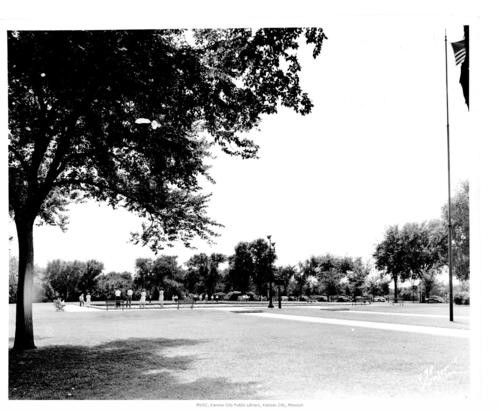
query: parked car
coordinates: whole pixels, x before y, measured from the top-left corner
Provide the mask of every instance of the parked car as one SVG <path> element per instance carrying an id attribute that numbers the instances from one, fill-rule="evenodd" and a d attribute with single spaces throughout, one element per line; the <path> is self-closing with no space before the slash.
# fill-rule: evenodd
<path id="1" fill-rule="evenodd" d="M 238 299 L 242 294 L 242 292 L 238 291 L 231 291 L 233 292 L 229 292 L 226 296 L 226 299 L 230 301 L 237 301 Z"/>
<path id="2" fill-rule="evenodd" d="M 306 302 L 310 301 L 310 298 L 308 296 L 302 295 L 299 297 L 299 301 L 308 301 Z"/>
<path id="3" fill-rule="evenodd" d="M 445 302 L 444 298 L 443 298 L 439 296 L 432 296 L 428 298 L 427 303 L 443 303 Z"/>
<path id="4" fill-rule="evenodd" d="M 250 292 L 246 292 L 246 294 L 249 298 L 250 301 L 254 301 L 259 300 L 259 298 L 254 292 L 248 291 Z"/>
<path id="5" fill-rule="evenodd" d="M 377 296 L 373 298 L 373 302 L 386 302 L 386 298 L 381 296 Z"/>
<path id="6" fill-rule="evenodd" d="M 328 300 L 327 296 L 321 295 L 315 295 L 310 297 L 312 298 L 312 299 L 319 302 L 328 302 Z"/>
<path id="7" fill-rule="evenodd" d="M 337 303 L 338 302 L 350 302 L 351 300 L 351 298 L 347 296 L 341 295 L 336 298 Z"/>
<path id="8" fill-rule="evenodd" d="M 218 292 L 216 293 L 215 294 L 216 300 L 220 301 L 225 300 L 227 295 L 225 294 L 227 293 L 222 292 Z"/>
<path id="9" fill-rule="evenodd" d="M 371 296 L 356 296 L 354 299 L 355 302 L 360 303 L 372 303 L 373 299 Z"/>

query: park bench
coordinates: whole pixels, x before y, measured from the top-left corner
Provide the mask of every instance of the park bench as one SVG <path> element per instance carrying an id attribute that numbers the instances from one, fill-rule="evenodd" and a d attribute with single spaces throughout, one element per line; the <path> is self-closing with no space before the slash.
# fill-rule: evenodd
<path id="1" fill-rule="evenodd" d="M 195 302 L 196 302 L 194 298 L 190 300 L 189 299 L 180 301 L 182 300 L 178 299 L 177 302 L 177 310 L 179 310 L 181 304 L 190 305 L 191 309 L 195 308 L 194 307 Z"/>
<path id="2" fill-rule="evenodd" d="M 404 300 L 402 298 L 398 298 L 397 300 L 397 302 L 394 298 L 390 300 L 390 303 L 394 305 L 394 304 L 403 305 L 404 305 Z"/>

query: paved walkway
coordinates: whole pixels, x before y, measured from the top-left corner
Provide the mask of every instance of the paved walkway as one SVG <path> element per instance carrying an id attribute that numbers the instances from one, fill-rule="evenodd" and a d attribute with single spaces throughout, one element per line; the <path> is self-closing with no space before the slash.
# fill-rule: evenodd
<path id="1" fill-rule="evenodd" d="M 334 325 L 347 326 L 354 328 L 358 327 L 404 332 L 425 334 L 454 337 L 465 338 L 469 337 L 469 330 L 434 327 L 411 325 L 376 322 L 351 320 L 328 318 L 294 315 L 287 315 L 272 313 L 242 313 L 245 315 L 255 316 L 264 318 L 285 320 Z"/>
<path id="2" fill-rule="evenodd" d="M 366 314 L 387 315 L 401 316 L 420 317 L 444 318 L 448 318 L 448 315 L 442 315 L 419 313 L 412 313 L 390 312 L 386 312 L 371 310 L 350 310 L 350 308 L 346 308 L 346 310 L 339 310 L 339 312 L 344 313 Z M 329 310 L 335 311 L 335 308 L 330 308 L 327 306 L 295 306 L 292 308 L 306 309 Z M 454 315 L 454 318 L 459 319 L 469 319 L 469 316 L 460 316 Z"/>
<path id="3" fill-rule="evenodd" d="M 98 309 L 91 307 L 83 307 L 69 304 L 64 307 L 64 311 L 67 312 L 76 312 L 80 313 L 81 312 L 90 313 L 94 313 L 100 311 L 100 309 Z"/>

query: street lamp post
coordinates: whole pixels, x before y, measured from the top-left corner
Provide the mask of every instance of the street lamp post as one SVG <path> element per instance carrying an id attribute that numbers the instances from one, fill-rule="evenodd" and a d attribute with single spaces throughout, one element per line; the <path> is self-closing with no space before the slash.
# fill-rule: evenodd
<path id="1" fill-rule="evenodd" d="M 278 286 L 278 308 L 281 309 L 281 288 L 282 287 Z"/>
<path id="2" fill-rule="evenodd" d="M 275 243 L 271 242 L 271 235 L 268 235 L 267 238 L 269 241 L 269 301 L 268 308 L 274 308 L 274 306 L 272 302 L 272 292 L 273 272 L 273 263 L 272 259 Z"/>
<path id="3" fill-rule="evenodd" d="M 282 279 L 275 279 L 274 283 L 278 288 L 278 308 L 281 309 L 282 302 L 281 287 L 282 286 L 284 286 L 284 280 Z"/>

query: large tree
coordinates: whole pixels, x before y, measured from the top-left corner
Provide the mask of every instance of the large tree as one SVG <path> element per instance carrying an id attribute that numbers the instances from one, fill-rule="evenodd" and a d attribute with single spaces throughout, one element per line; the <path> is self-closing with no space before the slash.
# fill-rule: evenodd
<path id="1" fill-rule="evenodd" d="M 353 269 L 347 272 L 348 285 L 350 293 L 354 297 L 358 296 L 362 296 L 366 289 L 366 279 L 370 271 L 369 266 L 362 262 L 361 258 L 353 258 L 352 261 Z"/>
<path id="2" fill-rule="evenodd" d="M 406 280 L 410 278 L 410 272 L 407 263 L 407 245 L 402 238 L 403 234 L 397 225 L 388 227 L 385 233 L 384 238 L 377 246 L 373 256 L 375 260 L 376 269 L 382 270 L 385 274 L 389 275 L 394 284 L 394 298 L 396 302 L 398 298 L 398 281 L 404 282 Z"/>
<path id="3" fill-rule="evenodd" d="M 253 263 L 253 259 L 249 242 L 240 242 L 235 246 L 234 254 L 229 257 L 229 261 L 228 280 L 232 289 L 237 291 L 246 292 L 249 290 L 254 268 Z"/>
<path id="4" fill-rule="evenodd" d="M 196 286 L 192 288 L 207 294 L 209 298 L 215 293 L 215 289 L 220 279 L 219 269 L 219 265 L 227 260 L 225 255 L 217 253 L 212 253 L 209 257 L 205 253 L 201 253 L 192 256 L 187 262 L 188 270 L 186 277 L 187 281 L 196 284 Z"/>
<path id="5" fill-rule="evenodd" d="M 96 290 L 97 284 L 97 278 L 102 272 L 104 268 L 104 264 L 96 260 L 90 260 L 85 263 L 85 268 L 81 277 L 78 283 L 78 292 L 92 292 Z"/>
<path id="6" fill-rule="evenodd" d="M 170 298 L 174 295 L 180 296 L 184 291 L 182 282 L 184 273 L 177 260 L 177 256 L 165 255 L 159 257 L 153 262 L 152 269 L 152 276 L 151 289 L 152 297 L 158 297 L 160 288 L 164 288 L 166 298 Z"/>
<path id="7" fill-rule="evenodd" d="M 425 295 L 428 298 L 435 283 L 436 277 L 441 267 L 446 263 L 447 237 L 443 224 L 438 220 L 433 220 L 422 223 L 409 223 L 404 225 L 401 234 L 401 239 L 405 245 L 406 255 L 406 264 L 412 279 L 420 279 Z"/>
<path id="8" fill-rule="evenodd" d="M 153 260 L 149 258 L 137 258 L 135 262 L 135 271 L 134 281 L 136 286 L 142 288 L 149 288 L 153 285 L 152 280 Z"/>
<path id="9" fill-rule="evenodd" d="M 251 278 L 256 290 L 259 295 L 266 295 L 269 290 L 269 284 L 272 280 L 274 271 L 273 264 L 276 259 L 275 249 L 270 246 L 269 242 L 262 238 L 259 238 L 250 243 L 249 247 L 252 257 L 253 265 L 252 263 L 253 269 Z"/>
<path id="10" fill-rule="evenodd" d="M 182 283 L 184 275 L 182 268 L 178 265 L 177 256 L 163 255 L 154 260 L 147 258 L 140 258 L 136 259 L 136 273 L 134 281 L 136 287 L 146 289 L 151 292 L 151 297 L 157 297 L 160 288 L 164 288 L 166 293 L 165 296 L 170 297 L 174 294 L 179 295 L 182 291 L 183 287 Z"/>
<path id="11" fill-rule="evenodd" d="M 286 265 L 288 266 L 281 266 L 276 269 L 276 271 L 275 278 L 283 281 L 283 293 L 284 295 L 288 295 L 289 288 L 290 282 L 296 273 L 296 269 L 295 266 L 291 265 Z"/>
<path id="12" fill-rule="evenodd" d="M 240 242 L 235 248 L 235 253 L 229 257 L 229 280 L 234 290 L 245 292 L 250 289 L 254 290 L 260 295 L 266 295 L 268 291 L 268 285 L 272 278 L 271 276 L 274 271 L 273 264 L 276 258 L 275 248 L 271 249 L 269 242 L 262 238 L 249 242 Z"/>
<path id="13" fill-rule="evenodd" d="M 91 198 L 125 208 L 145 218 L 143 233 L 135 233 L 135 243 L 148 244 L 156 251 L 162 248 L 162 243 L 181 240 L 188 246 L 194 237 L 209 239 L 217 225 L 206 214 L 207 195 L 200 193 L 199 177 L 208 177 L 205 161 L 210 143 L 217 142 L 225 152 L 247 158 L 256 156 L 258 146 L 238 133 L 253 129 L 265 114 L 275 114 L 280 104 L 303 114 L 310 113 L 312 102 L 300 86 L 297 50 L 302 37 L 314 45 L 313 56 L 318 56 L 325 37 L 321 29 L 264 29 L 196 30 L 192 36 L 181 30 L 95 31 L 12 31 L 8 33 L 9 137 L 9 211 L 16 224 L 19 248 L 19 278 L 14 349 L 33 349 L 32 300 L 34 256 L 33 243 L 33 225 L 37 218 L 46 223 L 63 226 L 67 219 L 62 211 L 71 200 Z"/>
<path id="14" fill-rule="evenodd" d="M 103 263 L 93 260 L 85 262 L 81 261 L 64 261 L 59 259 L 48 262 L 45 272 L 44 280 L 51 290 L 66 300 L 78 300 L 78 295 L 84 292 L 93 292 L 97 284 L 97 277 L 101 274 L 104 267 Z"/>
<path id="15" fill-rule="evenodd" d="M 358 277 L 355 273 L 363 271 L 361 259 L 346 256 L 340 257 L 328 254 L 317 256 L 312 256 L 304 262 L 299 264 L 299 271 L 295 276 L 295 281 L 297 285 L 297 290 L 302 291 L 308 281 L 313 276 L 317 281 L 317 288 L 318 292 L 330 295 L 337 295 L 347 290 L 343 282 L 348 283 L 348 273 L 350 273 L 352 282 Z"/>
<path id="16" fill-rule="evenodd" d="M 442 267 L 446 250 L 446 234 L 440 221 L 435 220 L 422 223 L 407 223 L 401 229 L 397 226 L 388 227 L 384 240 L 378 244 L 374 256 L 377 268 L 390 275 L 394 282 L 395 292 L 395 298 L 397 301 L 397 288 L 398 280 L 403 282 L 409 278 L 421 280 L 425 288 L 429 289 L 435 276 L 436 270 Z"/>
<path id="17" fill-rule="evenodd" d="M 466 181 L 461 183 L 458 190 L 451 200 L 452 245 L 453 265 L 453 272 L 459 280 L 464 281 L 469 280 L 470 274 L 470 238 L 469 215 L 469 183 Z M 444 225 L 448 226 L 448 204 L 442 207 L 442 220 Z"/>

